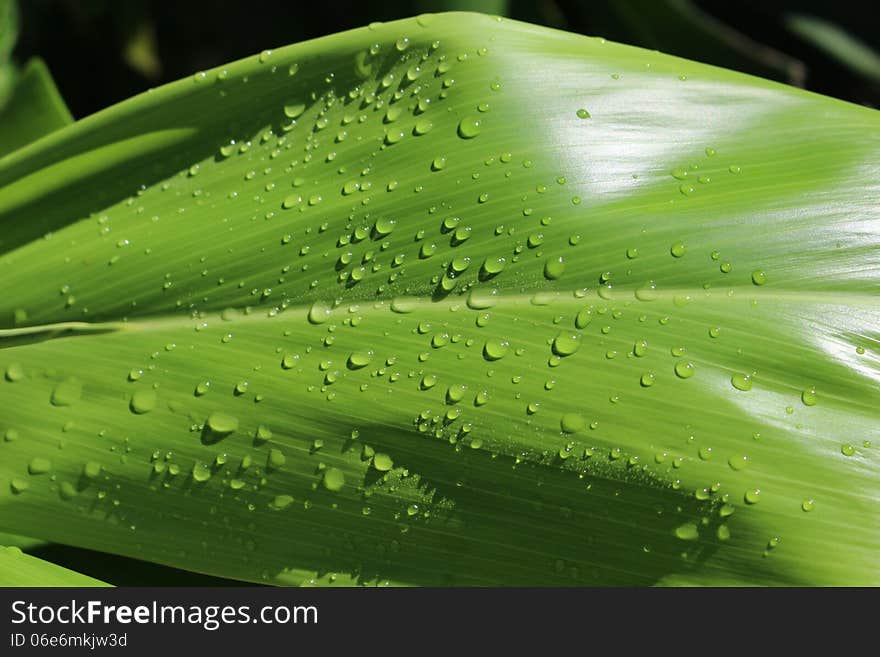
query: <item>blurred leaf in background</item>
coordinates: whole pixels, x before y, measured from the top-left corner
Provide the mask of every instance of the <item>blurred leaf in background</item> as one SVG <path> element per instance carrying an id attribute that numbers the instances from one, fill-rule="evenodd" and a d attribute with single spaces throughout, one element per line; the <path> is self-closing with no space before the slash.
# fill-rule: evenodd
<path id="1" fill-rule="evenodd" d="M 17 35 L 17 13 L 15 3 L 11 0 L 0 0 L 0 110 L 4 106 L 14 83 L 14 69 L 10 57 Z"/>
<path id="2" fill-rule="evenodd" d="M 495 14 L 652 49 L 788 83 L 872 107 L 880 104 L 880 85 L 876 31 L 871 32 L 872 10 L 868 4 L 806 1 L 769 3 L 750 0 L 729 4 L 710 0 L 524 0 L 393 0 L 381 3 L 342 1 L 311 5 L 308 12 L 285 0 L 259 0 L 216 3 L 197 0 L 181 4 L 154 0 L 31 0 L 21 4 L 21 32 L 15 58 L 21 63 L 34 55 L 44 57 L 75 117 L 85 116 L 142 91 L 224 62 L 235 60 L 266 48 L 293 43 L 368 24 L 429 12 L 464 10 Z M 0 36 L 0 69 L 11 43 L 8 37 Z M 0 0 L 0 16 L 12 13 L 10 0 Z"/>

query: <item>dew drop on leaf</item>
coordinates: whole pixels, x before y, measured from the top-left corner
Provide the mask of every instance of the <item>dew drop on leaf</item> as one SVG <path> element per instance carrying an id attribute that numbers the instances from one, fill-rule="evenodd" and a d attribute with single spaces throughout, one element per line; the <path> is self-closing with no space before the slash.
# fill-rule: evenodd
<path id="1" fill-rule="evenodd" d="M 82 395 L 82 384 L 76 378 L 68 378 L 58 383 L 53 389 L 50 399 L 51 404 L 55 406 L 70 406 L 79 401 Z"/>

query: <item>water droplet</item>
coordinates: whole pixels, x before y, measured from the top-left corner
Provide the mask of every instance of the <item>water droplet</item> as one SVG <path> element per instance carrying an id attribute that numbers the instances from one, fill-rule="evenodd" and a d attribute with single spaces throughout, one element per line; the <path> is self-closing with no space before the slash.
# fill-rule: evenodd
<path id="1" fill-rule="evenodd" d="M 493 289 L 477 288 L 472 288 L 468 295 L 466 302 L 468 307 L 474 310 L 478 310 L 491 308 L 497 301 L 497 290 Z"/>
<path id="2" fill-rule="evenodd" d="M 53 406 L 70 406 L 77 402 L 82 396 L 82 384 L 76 378 L 69 378 L 57 383 L 51 394 L 50 401 Z"/>
<path id="3" fill-rule="evenodd" d="M 393 459 L 387 454 L 381 452 L 374 454 L 372 462 L 373 468 L 380 472 L 385 472 L 390 471 L 393 467 Z"/>
<path id="4" fill-rule="evenodd" d="M 562 357 L 569 356 L 575 353 L 580 347 L 581 334 L 576 334 L 561 332 L 554 338 L 552 345 L 552 349 L 555 354 Z"/>
<path id="5" fill-rule="evenodd" d="M 39 457 L 35 457 L 28 463 L 28 472 L 33 475 L 38 475 L 48 473 L 52 468 L 51 461 L 45 458 Z"/>
<path id="6" fill-rule="evenodd" d="M 367 366 L 372 360 L 374 352 L 372 351 L 357 351 L 350 354 L 347 361 L 347 368 L 354 370 L 359 369 Z"/>
<path id="7" fill-rule="evenodd" d="M 325 488 L 331 491 L 336 492 L 342 489 L 345 483 L 345 475 L 343 471 L 335 467 L 328 467 L 324 472 L 322 482 Z"/>
<path id="8" fill-rule="evenodd" d="M 752 505 L 756 504 L 760 501 L 762 493 L 760 489 L 755 488 L 747 490 L 744 494 L 744 498 L 745 502 Z"/>
<path id="9" fill-rule="evenodd" d="M 752 272 L 751 277 L 753 284 L 758 286 L 763 285 L 767 282 L 767 277 L 766 273 L 762 270 L 756 270 Z"/>
<path id="10" fill-rule="evenodd" d="M 460 137 L 464 139 L 470 139 L 479 135 L 481 128 L 481 119 L 473 116 L 468 116 L 461 119 L 459 123 L 457 132 Z"/>
<path id="11" fill-rule="evenodd" d="M 25 372 L 20 363 L 10 363 L 5 370 L 5 377 L 7 381 L 12 382 L 20 381 L 25 378 Z"/>
<path id="12" fill-rule="evenodd" d="M 219 411 L 214 411 L 207 417 L 206 424 L 207 428 L 212 432 L 220 436 L 224 436 L 235 432 L 239 426 L 239 422 L 236 417 Z"/>
<path id="13" fill-rule="evenodd" d="M 565 270 L 565 264 L 562 256 L 557 256 L 559 257 L 550 258 L 545 262 L 544 269 L 544 276 L 549 280 L 555 280 L 561 277 Z"/>
<path id="14" fill-rule="evenodd" d="M 680 360 L 675 364 L 674 369 L 676 375 L 683 379 L 691 378 L 695 373 L 695 366 L 690 361 Z"/>
<path id="15" fill-rule="evenodd" d="M 809 512 L 813 510 L 815 505 L 814 500 L 810 499 L 802 501 L 801 507 L 804 512 Z"/>
<path id="16" fill-rule="evenodd" d="M 570 434 L 583 430 L 586 425 L 585 419 L 579 413 L 565 413 L 560 420 L 560 425 L 562 432 Z"/>
<path id="17" fill-rule="evenodd" d="M 488 279 L 500 273 L 504 268 L 506 264 L 506 259 L 503 257 L 487 257 L 481 266 L 480 275 L 481 279 Z"/>
<path id="18" fill-rule="evenodd" d="M 699 535 L 697 526 L 695 523 L 689 522 L 690 523 L 685 523 L 679 526 L 675 529 L 675 536 L 679 539 L 685 541 L 694 541 L 698 539 Z"/>
<path id="19" fill-rule="evenodd" d="M 649 280 L 635 290 L 634 294 L 637 299 L 641 301 L 653 301 L 657 299 L 659 295 L 656 289 L 656 285 L 653 280 Z"/>
<path id="20" fill-rule="evenodd" d="M 98 478 L 102 470 L 101 464 L 94 461 L 88 461 L 83 467 L 83 476 L 90 480 L 94 480 Z"/>
<path id="21" fill-rule="evenodd" d="M 375 238 L 382 238 L 392 233 L 396 225 L 396 220 L 384 218 L 382 219 L 377 219 L 372 230 Z"/>
<path id="22" fill-rule="evenodd" d="M 491 339 L 485 342 L 483 349 L 483 355 L 486 360 L 493 361 L 503 358 L 507 353 L 509 349 L 509 342 L 505 340 Z"/>
<path id="23" fill-rule="evenodd" d="M 466 391 L 466 386 L 461 384 L 454 384 L 449 386 L 446 392 L 446 403 L 453 404 L 460 402 L 463 398 Z"/>
<path id="24" fill-rule="evenodd" d="M 278 469 L 285 465 L 286 461 L 286 457 L 280 449 L 276 448 L 271 448 L 267 457 L 267 467 L 271 469 Z"/>
<path id="25" fill-rule="evenodd" d="M 844 443 L 841 447 L 841 453 L 845 456 L 851 457 L 855 455 L 856 451 L 855 447 L 850 443 Z"/>
<path id="26" fill-rule="evenodd" d="M 284 115 L 290 119 L 295 119 L 302 115 L 306 108 L 305 104 L 301 103 L 293 103 L 284 106 Z"/>
<path id="27" fill-rule="evenodd" d="M 746 455 L 735 455 L 729 457 L 728 462 L 729 467 L 734 470 L 737 471 L 741 470 L 748 466 L 749 462 L 749 457 Z"/>
<path id="28" fill-rule="evenodd" d="M 313 324 L 321 324 L 327 321 L 331 315 L 332 309 L 327 305 L 321 302 L 313 303 L 308 312 L 308 321 Z"/>
<path id="29" fill-rule="evenodd" d="M 131 412 L 135 414 L 144 414 L 150 412 L 155 408 L 157 401 L 157 396 L 154 390 L 147 388 L 138 388 L 133 394 L 129 406 Z"/>
<path id="30" fill-rule="evenodd" d="M 752 382 L 751 375 L 740 373 L 736 373 L 731 378 L 731 383 L 733 387 L 741 391 L 748 391 L 752 389 Z"/>
<path id="31" fill-rule="evenodd" d="M 687 247 L 685 243 L 681 241 L 677 241 L 671 245 L 670 250 L 671 255 L 677 258 L 679 258 L 685 255 L 687 251 Z"/>
<path id="32" fill-rule="evenodd" d="M 428 119 L 420 119 L 415 125 L 413 130 L 414 134 L 418 136 L 425 135 L 433 129 L 433 122 Z"/>
<path id="33" fill-rule="evenodd" d="M 582 108 L 577 110 L 576 114 L 578 118 L 583 119 L 587 119 L 591 116 L 589 112 L 585 109 Z"/>
<path id="34" fill-rule="evenodd" d="M 818 399 L 817 392 L 815 387 L 810 387 L 802 391 L 801 396 L 802 403 L 807 406 L 813 406 L 817 404 Z"/>
<path id="35" fill-rule="evenodd" d="M 582 329 L 586 327 L 591 322 L 593 313 L 593 307 L 584 308 L 578 312 L 575 318 L 575 327 L 578 329 Z"/>
<path id="36" fill-rule="evenodd" d="M 30 483 L 24 479 L 18 478 L 13 478 L 10 482 L 10 489 L 13 494 L 18 495 L 26 491 L 30 487 Z"/>
<path id="37" fill-rule="evenodd" d="M 647 372 L 641 375 L 640 382 L 641 386 L 645 387 L 649 387 L 653 385 L 655 381 L 655 374 L 651 372 Z"/>
<path id="38" fill-rule="evenodd" d="M 269 505 L 272 509 L 279 511 L 283 510 L 288 507 L 294 502 L 294 498 L 289 495 L 276 495 L 272 501 Z"/>

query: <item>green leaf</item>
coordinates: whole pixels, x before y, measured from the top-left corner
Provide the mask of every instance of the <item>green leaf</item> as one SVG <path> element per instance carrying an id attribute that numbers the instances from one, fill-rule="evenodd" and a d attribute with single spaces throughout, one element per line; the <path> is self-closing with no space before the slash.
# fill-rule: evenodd
<path id="1" fill-rule="evenodd" d="M 86 119 L 0 160 L 1 406 L 0 528 L 225 577 L 279 584 L 878 584 L 880 237 L 877 216 L 878 114 L 872 110 L 661 54 L 510 21 L 469 14 L 446 14 L 372 26 L 254 56 L 144 94 Z"/>
<path id="2" fill-rule="evenodd" d="M 880 53 L 839 26 L 821 18 L 798 13 L 786 15 L 785 22 L 788 29 L 853 71 L 870 80 L 880 81 Z"/>
<path id="3" fill-rule="evenodd" d="M 30 60 L 18 78 L 12 95 L 0 112 L 0 156 L 5 155 L 63 127 L 71 123 L 73 119 L 69 111 L 61 98 L 48 70 L 42 60 L 35 58 Z"/>
<path id="4" fill-rule="evenodd" d="M 43 541 L 37 539 L 6 533 L 0 533 L 0 545 L 8 547 L 16 547 L 26 551 L 35 548 L 39 548 L 47 544 Z"/>
<path id="5" fill-rule="evenodd" d="M 42 560 L 24 553 L 17 547 L 6 547 L 0 546 L 0 586 L 7 587 L 101 587 L 108 586 L 106 583 Z"/>
<path id="6" fill-rule="evenodd" d="M 0 111 L 7 101 L 15 84 L 16 74 L 15 68 L 11 60 L 11 53 L 15 44 L 18 32 L 18 19 L 17 6 L 14 0 L 0 0 Z"/>

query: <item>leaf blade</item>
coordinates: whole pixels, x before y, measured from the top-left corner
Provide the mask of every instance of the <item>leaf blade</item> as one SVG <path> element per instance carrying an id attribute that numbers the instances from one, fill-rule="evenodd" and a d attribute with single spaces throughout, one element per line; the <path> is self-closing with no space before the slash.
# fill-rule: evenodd
<path id="1" fill-rule="evenodd" d="M 29 458 L 65 444 L 51 459 L 60 477 L 75 485 L 89 459 L 101 463 L 101 477 L 66 502 L 57 488 L 39 483 L 0 504 L 0 524 L 50 538 L 230 577 L 278 583 L 643 584 L 680 581 L 812 584 L 865 583 L 875 576 L 877 463 L 875 448 L 855 445 L 852 457 L 841 453 L 844 441 L 868 440 L 876 424 L 878 239 L 873 218 L 877 112 L 682 60 L 486 17 L 449 15 L 347 33 L 230 65 L 226 80 L 182 82 L 106 111 L 7 159 L 0 180 L 42 175 L 52 163 L 122 142 L 145 128 L 168 132 L 177 160 L 119 151 L 125 170 L 110 180 L 90 219 L 79 216 L 81 193 L 112 167 L 97 156 L 92 172 L 60 190 L 72 203 L 49 208 L 59 223 L 51 241 L 15 227 L 1 264 L 17 280 L 44 283 L 10 289 L 0 365 L 20 364 L 25 378 L 2 389 L 11 425 L 34 435 L 10 444 L 5 476 L 24 478 Z M 404 81 L 417 61 L 426 68 L 401 88 L 452 110 L 392 114 L 395 86 L 381 88 L 385 74 Z M 41 217 L 46 206 L 7 187 L 0 191 L 0 214 Z M 326 78 L 342 87 L 287 123 L 283 111 Z M 189 111 L 225 101 L 250 129 L 243 142 L 220 114 Z M 72 407 L 52 405 L 53 388 L 75 374 L 83 391 Z M 423 113 L 434 122 L 430 131 L 394 139 L 397 121 L 414 130 Z M 391 54 L 370 69 L 369 47 L 377 41 Z M 478 116 L 481 134 L 463 140 L 459 125 Z M 104 488 L 116 488 L 117 512 L 111 497 L 86 511 Z M 136 179 L 150 179 L 150 189 L 124 197 Z M 815 384 L 819 403 L 806 405 L 800 395 Z M 736 375 L 750 376 L 747 392 L 732 385 Z M 563 330 L 576 348 L 553 346 Z M 73 503 L 83 513 L 55 522 Z M 313 67 L 308 58 L 323 52 L 330 58 Z M 235 153 L 219 151 L 235 133 Z M 454 58 L 457 68 L 430 78 Z M 744 499 L 760 488 L 760 504 Z"/>

